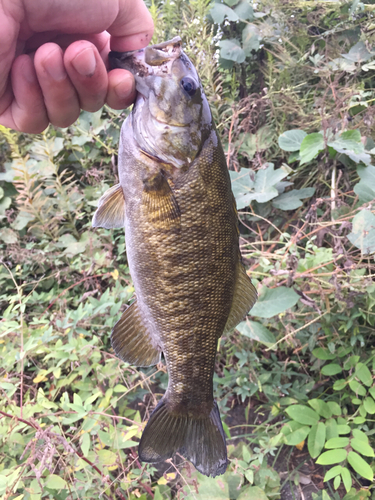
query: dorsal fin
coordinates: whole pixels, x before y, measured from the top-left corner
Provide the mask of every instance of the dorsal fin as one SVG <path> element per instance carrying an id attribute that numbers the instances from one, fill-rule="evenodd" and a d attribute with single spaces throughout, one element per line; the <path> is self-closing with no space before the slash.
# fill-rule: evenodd
<path id="1" fill-rule="evenodd" d="M 246 315 L 256 302 L 257 296 L 257 292 L 246 272 L 243 265 L 240 261 L 238 262 L 237 277 L 231 310 L 223 333 L 226 333 L 233 329 L 236 325 L 244 319 Z"/>
<path id="2" fill-rule="evenodd" d="M 99 201 L 98 207 L 94 215 L 92 223 L 92 227 L 102 227 L 107 229 L 116 228 L 123 228 L 125 225 L 125 200 L 121 184 L 116 184 L 105 192 Z"/>
<path id="3" fill-rule="evenodd" d="M 143 367 L 155 365 L 160 361 L 161 353 L 160 349 L 154 346 L 152 342 L 152 338 L 148 330 L 143 323 L 136 300 L 131 306 L 127 308 L 120 319 L 113 328 L 111 336 L 111 343 L 116 355 L 124 361 L 132 365 Z"/>

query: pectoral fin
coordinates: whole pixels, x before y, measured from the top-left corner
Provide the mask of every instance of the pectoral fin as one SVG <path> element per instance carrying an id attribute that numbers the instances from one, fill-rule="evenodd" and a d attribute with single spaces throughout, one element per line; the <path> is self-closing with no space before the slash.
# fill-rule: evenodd
<path id="1" fill-rule="evenodd" d="M 116 228 L 123 228 L 125 225 L 125 201 L 123 191 L 121 185 L 117 184 L 106 191 L 99 201 L 98 207 L 94 215 L 92 223 L 92 227 L 102 227 L 107 229 Z"/>
<path id="2" fill-rule="evenodd" d="M 144 188 L 142 198 L 143 207 L 148 215 L 148 219 L 155 225 L 159 225 L 167 227 L 179 225 L 180 221 L 180 210 L 175 196 L 170 185 L 164 175 L 160 172 L 155 176 L 144 181 Z"/>
<path id="3" fill-rule="evenodd" d="M 155 365 L 160 361 L 161 351 L 153 345 L 151 336 L 144 324 L 141 317 L 137 302 L 135 301 L 123 314 L 121 318 L 113 328 L 111 336 L 111 343 L 116 355 L 125 362 L 135 366 L 145 367 Z"/>
<path id="4" fill-rule="evenodd" d="M 244 319 L 246 315 L 256 302 L 257 297 L 257 293 L 255 288 L 252 284 L 250 279 L 247 275 L 244 267 L 241 262 L 238 262 L 237 277 L 232 305 L 228 319 L 223 333 L 226 333 L 233 329 L 236 325 Z"/>

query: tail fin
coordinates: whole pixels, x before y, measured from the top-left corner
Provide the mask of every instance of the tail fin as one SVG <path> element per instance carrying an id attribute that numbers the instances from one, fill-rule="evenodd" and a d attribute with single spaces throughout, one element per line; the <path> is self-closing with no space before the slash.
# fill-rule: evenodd
<path id="1" fill-rule="evenodd" d="M 218 408 L 216 403 L 208 416 L 192 417 L 187 414 L 176 415 L 169 411 L 164 398 L 158 404 L 152 414 L 144 430 L 139 446 L 139 456 L 141 461 L 154 463 L 170 458 L 178 451 L 191 461 L 198 471 L 205 475 L 214 477 L 225 473 L 227 466 L 227 457 L 226 442 Z"/>

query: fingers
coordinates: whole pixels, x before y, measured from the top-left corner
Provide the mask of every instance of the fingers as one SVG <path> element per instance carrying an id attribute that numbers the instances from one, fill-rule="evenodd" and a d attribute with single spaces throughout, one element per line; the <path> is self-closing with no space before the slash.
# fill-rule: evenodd
<path id="1" fill-rule="evenodd" d="M 9 105 L 0 116 L 0 123 L 7 127 L 29 133 L 40 133 L 47 127 L 49 122 L 44 103 L 42 94 L 31 58 L 26 55 L 21 55 L 14 61 L 11 72 L 11 77 L 13 92 L 13 100 L 11 100 L 12 93 L 9 88 L 4 97 L 9 97 Z"/>
<path id="2" fill-rule="evenodd" d="M 78 118 L 80 110 L 79 99 L 65 69 L 63 59 L 63 50 L 57 45 L 52 43 L 48 43 L 43 45 L 36 51 L 34 59 L 35 68 L 41 90 L 43 94 L 43 99 L 46 112 L 49 122 L 58 127 L 66 127 L 72 124 Z"/>
<path id="3" fill-rule="evenodd" d="M 108 73 L 108 92 L 106 101 L 109 106 L 114 109 L 123 109 L 131 105 L 134 101 L 136 96 L 135 83 L 134 78 L 130 72 L 122 69 L 114 69 Z"/>

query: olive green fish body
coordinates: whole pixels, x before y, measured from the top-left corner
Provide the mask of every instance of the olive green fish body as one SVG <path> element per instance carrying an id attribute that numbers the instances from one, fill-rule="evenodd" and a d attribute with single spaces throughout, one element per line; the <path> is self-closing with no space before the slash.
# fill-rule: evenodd
<path id="1" fill-rule="evenodd" d="M 122 127 L 119 155 L 119 170 L 120 184 L 110 189 L 101 199 L 93 222 L 93 226 L 124 227 L 128 261 L 136 292 L 136 300 L 125 312 L 113 329 L 111 340 L 116 354 L 125 361 L 138 366 L 149 366 L 158 362 L 163 351 L 168 369 L 169 381 L 166 393 L 153 412 L 141 438 L 139 454 L 142 461 L 156 462 L 170 457 L 179 450 L 204 474 L 214 476 L 225 472 L 227 464 L 225 439 L 217 406 L 213 397 L 213 375 L 218 339 L 242 320 L 255 301 L 256 293 L 240 261 L 239 238 L 235 205 L 224 155 L 200 81 L 193 66 L 182 50 L 180 40 L 176 38 L 169 42 L 124 55 L 115 53 L 116 65 L 130 69 L 135 76 L 139 93 L 134 110 Z"/>

